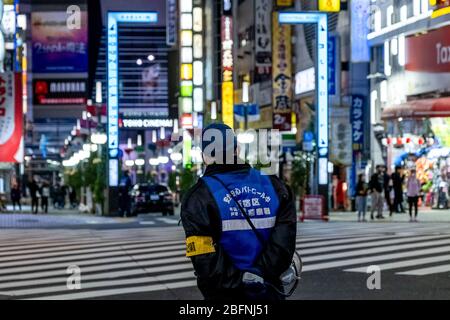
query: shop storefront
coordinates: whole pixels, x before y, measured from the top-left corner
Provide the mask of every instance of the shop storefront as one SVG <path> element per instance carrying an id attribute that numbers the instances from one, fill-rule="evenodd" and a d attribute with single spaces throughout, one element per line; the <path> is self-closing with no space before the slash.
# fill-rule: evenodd
<path id="1" fill-rule="evenodd" d="M 398 166 L 404 168 L 407 177 L 411 169 L 417 169 L 418 176 L 423 185 L 424 205 L 436 208 L 448 208 L 450 172 L 450 25 L 416 35 L 405 37 L 405 64 L 404 69 L 393 74 L 382 86 L 387 92 L 387 102 L 381 117 L 384 123 L 387 137 L 381 142 L 387 150 L 387 164 L 389 169 L 393 171 Z"/>

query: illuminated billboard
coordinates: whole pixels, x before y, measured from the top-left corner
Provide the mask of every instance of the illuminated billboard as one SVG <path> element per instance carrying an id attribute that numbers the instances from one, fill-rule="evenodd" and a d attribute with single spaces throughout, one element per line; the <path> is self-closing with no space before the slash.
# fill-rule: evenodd
<path id="1" fill-rule="evenodd" d="M 158 14 L 155 12 L 108 12 L 108 30 L 107 38 L 108 45 L 107 52 L 108 86 L 108 91 L 107 95 L 108 99 L 108 146 L 110 158 L 117 158 L 119 154 L 119 69 L 118 24 L 123 22 L 132 23 L 158 23 Z M 115 187 L 117 186 L 117 182 L 110 169 L 110 186 Z"/>
<path id="2" fill-rule="evenodd" d="M 87 12 L 80 12 L 80 28 L 67 28 L 67 13 L 64 11 L 49 11 L 47 12 L 32 12 L 31 16 L 32 46 L 32 68 L 34 73 L 57 73 L 64 72 L 79 73 L 88 71 L 88 42 L 87 19 Z"/>
<path id="3" fill-rule="evenodd" d="M 329 152 L 329 136 L 328 131 L 329 123 L 329 119 L 328 68 L 328 19 L 326 13 L 286 12 L 279 12 L 279 24 L 315 24 L 317 28 L 316 70 L 317 70 L 316 78 L 317 84 L 316 94 L 317 116 L 317 142 L 319 157 L 319 163 L 321 163 L 320 159 L 324 159 L 328 158 Z M 328 175 L 320 175 L 319 185 L 326 185 L 328 182 Z"/>

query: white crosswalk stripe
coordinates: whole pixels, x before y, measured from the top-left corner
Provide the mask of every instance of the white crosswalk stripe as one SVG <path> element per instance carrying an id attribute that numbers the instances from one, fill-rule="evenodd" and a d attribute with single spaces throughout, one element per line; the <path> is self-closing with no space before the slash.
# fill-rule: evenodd
<path id="1" fill-rule="evenodd" d="M 191 262 L 185 256 L 184 231 L 178 227 L 102 230 L 0 230 L 0 295 L 10 296 L 16 299 L 84 299 L 167 290 L 195 286 L 196 282 Z M 297 247 L 303 257 L 305 277 L 311 272 L 330 269 L 349 272 L 366 272 L 368 266 L 376 264 L 383 270 L 392 270 L 401 276 L 423 276 L 450 272 L 450 232 L 447 225 L 431 224 L 416 225 L 406 224 L 388 224 L 380 223 L 368 225 L 352 223 L 307 223 L 299 225 Z M 66 271 L 69 265 L 76 265 L 81 268 L 81 290 L 68 290 L 67 285 L 68 275 Z"/>

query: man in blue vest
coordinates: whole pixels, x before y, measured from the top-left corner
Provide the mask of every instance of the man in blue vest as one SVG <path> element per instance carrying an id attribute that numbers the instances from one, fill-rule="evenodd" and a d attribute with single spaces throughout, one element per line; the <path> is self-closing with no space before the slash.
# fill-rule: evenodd
<path id="1" fill-rule="evenodd" d="M 235 301 L 262 300 L 279 300 L 284 298 L 273 288 L 280 284 L 280 276 L 290 265 L 295 251 L 296 233 L 296 211 L 292 191 L 278 177 L 265 175 L 238 160 L 237 140 L 231 128 L 222 124 L 213 124 L 204 129 L 202 135 L 203 160 L 207 166 L 204 176 L 187 193 L 182 201 L 181 218 L 186 235 L 187 255 L 192 260 L 199 288 L 206 300 Z"/>

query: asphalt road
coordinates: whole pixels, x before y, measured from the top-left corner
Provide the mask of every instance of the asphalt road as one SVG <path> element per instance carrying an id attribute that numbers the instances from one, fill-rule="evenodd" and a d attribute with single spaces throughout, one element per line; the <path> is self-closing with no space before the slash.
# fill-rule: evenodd
<path id="1" fill-rule="evenodd" d="M 201 300 L 202 296 L 196 287 L 192 266 L 184 254 L 184 243 L 183 230 L 178 226 L 127 228 L 124 224 L 121 228 L 98 230 L 88 228 L 32 229 L 3 229 L 0 233 L 0 299 L 140 299 L 163 300 Z M 361 224 L 352 222 L 309 222 L 298 226 L 299 236 L 296 244 L 304 260 L 304 270 L 299 288 L 291 299 L 296 300 L 321 299 L 347 299 L 351 300 L 366 299 L 450 299 L 450 223 L 403 223 L 385 222 Z M 367 289 L 367 268 L 374 265 L 379 266 L 381 290 L 371 290 Z M 71 274 L 67 273 L 70 266 L 79 268 L 80 287 L 67 287 Z"/>

